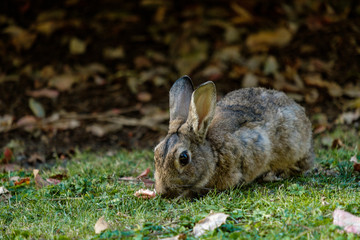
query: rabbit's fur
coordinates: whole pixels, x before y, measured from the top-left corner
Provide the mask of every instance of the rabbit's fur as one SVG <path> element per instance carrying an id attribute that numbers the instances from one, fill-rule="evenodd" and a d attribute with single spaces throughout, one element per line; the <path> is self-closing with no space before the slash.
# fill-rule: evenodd
<path id="1" fill-rule="evenodd" d="M 234 91 L 229 93 L 216 104 L 216 90 L 213 82 L 207 82 L 201 85 L 194 91 L 191 80 L 187 75 L 176 81 L 170 91 L 170 116 L 169 131 L 167 135 L 155 148 L 155 186 L 157 193 L 170 197 L 181 196 L 191 196 L 195 194 L 204 193 L 211 189 L 223 190 L 237 185 L 249 183 L 260 176 L 265 180 L 275 180 L 305 171 L 312 167 L 314 157 L 312 143 L 312 135 L 311 124 L 305 113 L 303 108 L 296 103 L 282 92 L 260 88 L 247 88 Z"/>

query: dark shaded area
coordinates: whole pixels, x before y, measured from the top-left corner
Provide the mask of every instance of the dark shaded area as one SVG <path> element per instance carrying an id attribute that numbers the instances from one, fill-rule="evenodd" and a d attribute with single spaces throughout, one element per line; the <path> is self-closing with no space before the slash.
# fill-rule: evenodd
<path id="1" fill-rule="evenodd" d="M 313 122 L 315 131 L 325 131 L 340 123 L 350 124 L 359 130 L 360 106 L 360 3 L 356 1 L 249 1 L 208 1 L 204 2 L 152 0 L 132 1 L 100 1 L 68 0 L 64 1 L 26 0 L 5 0 L 0 2 L 0 147 L 22 148 L 19 154 L 28 156 L 35 152 L 39 152 L 49 158 L 56 153 L 64 153 L 77 147 L 82 149 L 117 148 L 152 148 L 165 132 L 167 124 L 168 91 L 175 80 L 183 74 L 190 75 L 196 85 L 209 80 L 215 81 L 219 96 L 241 87 L 260 86 L 282 90 L 306 107 Z M 353 119 L 345 119 L 343 113 L 352 113 Z"/>

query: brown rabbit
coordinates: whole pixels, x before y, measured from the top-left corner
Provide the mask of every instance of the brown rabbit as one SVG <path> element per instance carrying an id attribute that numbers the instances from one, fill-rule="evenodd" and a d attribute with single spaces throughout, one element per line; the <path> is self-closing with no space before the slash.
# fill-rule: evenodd
<path id="1" fill-rule="evenodd" d="M 175 82 L 170 91 L 170 119 L 168 135 L 155 147 L 155 186 L 157 193 L 170 197 L 183 196 L 193 196 L 200 193 L 204 193 L 211 189 L 223 190 L 241 184 L 246 184 L 261 176 L 266 181 L 275 180 L 305 171 L 312 167 L 314 157 L 312 143 L 312 135 L 311 124 L 305 113 L 303 108 L 296 103 L 282 92 L 260 88 L 245 88 L 228 93 L 223 99 L 216 104 L 216 90 L 213 82 L 207 82 L 201 85 L 194 91 L 192 80 L 188 76 L 184 76 Z"/>

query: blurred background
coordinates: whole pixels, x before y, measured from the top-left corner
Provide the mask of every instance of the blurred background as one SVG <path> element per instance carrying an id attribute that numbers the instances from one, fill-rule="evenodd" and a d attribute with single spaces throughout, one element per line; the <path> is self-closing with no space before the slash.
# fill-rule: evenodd
<path id="1" fill-rule="evenodd" d="M 281 90 L 304 106 L 313 123 L 315 137 L 323 147 L 332 147 L 337 144 L 344 144 L 344 140 L 327 136 L 329 132 L 339 131 L 356 140 L 360 138 L 360 4 L 358 0 L 331 1 L 320 0 L 268 1 L 255 0 L 239 1 L 193 1 L 143 0 L 133 1 L 111 0 L 96 1 L 74 0 L 1 0 L 0 6 L 0 150 L 3 162 L 9 150 L 20 160 L 34 163 L 60 157 L 65 158 L 77 149 L 94 150 L 153 148 L 166 133 L 168 121 L 168 91 L 174 81 L 185 74 L 191 77 L 195 85 L 210 80 L 216 83 L 219 98 L 228 92 L 238 88 L 259 86 Z"/>

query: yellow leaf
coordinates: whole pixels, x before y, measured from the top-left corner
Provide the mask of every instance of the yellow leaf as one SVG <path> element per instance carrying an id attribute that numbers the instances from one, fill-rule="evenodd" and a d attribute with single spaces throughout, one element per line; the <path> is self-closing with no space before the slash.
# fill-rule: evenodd
<path id="1" fill-rule="evenodd" d="M 98 234 L 105 230 L 109 228 L 109 224 L 105 221 L 104 216 L 103 216 L 99 218 L 96 223 L 94 227 L 96 235 L 97 234 Z"/>
<path id="2" fill-rule="evenodd" d="M 292 34 L 288 29 L 284 28 L 280 28 L 272 31 L 263 31 L 250 35 L 246 40 L 246 45 L 249 49 L 251 51 L 266 51 L 271 47 L 275 46 L 276 47 L 283 47 L 287 45 L 291 40 L 292 38 Z"/>
<path id="3" fill-rule="evenodd" d="M 69 47 L 70 53 L 76 55 L 85 53 L 87 45 L 85 41 L 79 39 L 74 37 L 70 41 Z"/>

